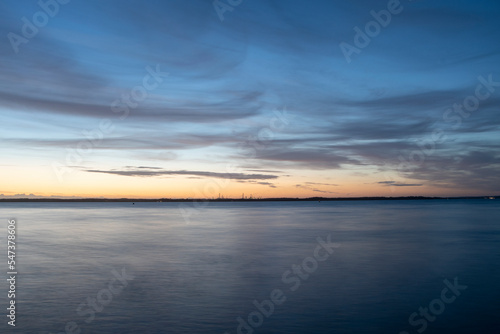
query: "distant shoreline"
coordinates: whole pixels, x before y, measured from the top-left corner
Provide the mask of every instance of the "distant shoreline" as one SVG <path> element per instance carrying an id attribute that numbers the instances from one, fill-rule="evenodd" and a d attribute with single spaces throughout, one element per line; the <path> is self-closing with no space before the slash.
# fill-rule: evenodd
<path id="1" fill-rule="evenodd" d="M 471 196 L 449 197 L 437 197 L 415 196 L 406 196 L 402 197 L 357 197 L 335 198 L 316 197 L 304 198 L 270 198 L 248 199 L 228 198 L 206 199 L 171 199 L 167 198 L 153 199 L 143 199 L 123 198 L 119 199 L 97 198 L 64 199 L 58 198 L 20 198 L 0 199 L 0 202 L 188 202 L 267 202 L 292 201 L 359 201 L 382 200 L 442 200 L 465 199 L 500 199 L 500 196 Z"/>

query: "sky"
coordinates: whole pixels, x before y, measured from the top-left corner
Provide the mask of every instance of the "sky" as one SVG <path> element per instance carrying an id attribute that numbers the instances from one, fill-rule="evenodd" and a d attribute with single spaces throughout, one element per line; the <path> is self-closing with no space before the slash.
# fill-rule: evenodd
<path id="1" fill-rule="evenodd" d="M 228 197 L 265 197 L 456 196 L 500 195 L 500 1 L 465 1 L 393 0 L 387 1 L 167 0 L 159 1 L 5 0 L 0 3 L 0 198 L 19 197 L 197 198 Z"/>

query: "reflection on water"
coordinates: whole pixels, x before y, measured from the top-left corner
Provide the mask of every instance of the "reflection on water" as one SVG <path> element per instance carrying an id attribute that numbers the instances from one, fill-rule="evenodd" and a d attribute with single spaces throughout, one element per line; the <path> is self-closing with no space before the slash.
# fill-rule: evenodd
<path id="1" fill-rule="evenodd" d="M 6 221 L 14 216 L 18 222 L 18 262 L 17 327 L 12 329 L 5 323 L 6 333 L 57 333 L 81 330 L 81 333 L 231 333 L 246 333 L 397 333 L 404 331 L 415 333 L 427 323 L 425 333 L 498 333 L 500 323 L 498 319 L 500 244 L 500 201 L 472 200 L 438 200 L 434 201 L 396 201 L 212 203 L 185 223 L 176 203 L 81 203 L 0 203 L 0 217 Z M 453 282 L 455 277 L 467 287 L 455 301 L 445 305 L 445 309 L 431 321 L 418 314 L 414 319 L 419 325 L 410 325 L 408 318 L 440 297 L 446 281 Z M 328 234 L 339 247 L 323 262 L 313 256 L 319 237 L 326 240 Z M 132 277 L 124 287 L 116 277 L 123 270 Z M 0 302 L 7 306 L 6 284 Z M 2 261 L 1 270 L 7 272 L 6 261 Z M 0 234 L 6 240 L 6 227 Z M 272 300 L 273 291 L 276 303 L 265 303 Z M 121 287 L 119 294 L 110 291 Z"/>

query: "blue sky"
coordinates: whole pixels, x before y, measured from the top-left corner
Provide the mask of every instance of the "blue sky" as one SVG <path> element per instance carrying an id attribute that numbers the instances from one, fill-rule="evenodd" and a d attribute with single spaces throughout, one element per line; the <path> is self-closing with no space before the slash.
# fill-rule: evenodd
<path id="1" fill-rule="evenodd" d="M 65 196 L 210 197 L 219 192 L 233 197 L 244 192 L 266 197 L 285 196 L 462 195 L 499 194 L 500 177 L 499 131 L 500 127 L 500 44 L 500 4 L 495 1 L 230 1 L 40 1 L 7 1 L 0 3 L 0 111 L 1 136 L 0 193 L 4 195 Z M 356 46 L 357 31 L 362 31 L 370 42 Z M 341 45 L 356 47 L 357 51 L 346 58 Z M 375 21 L 373 12 L 387 20 L 385 27 Z"/>

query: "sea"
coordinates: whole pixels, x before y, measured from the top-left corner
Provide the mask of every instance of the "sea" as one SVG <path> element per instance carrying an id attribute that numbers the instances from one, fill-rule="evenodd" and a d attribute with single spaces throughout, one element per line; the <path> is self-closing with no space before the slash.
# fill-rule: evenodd
<path id="1" fill-rule="evenodd" d="M 0 296 L 0 333 L 107 333 L 228 333 L 379 333 L 388 334 L 439 333 L 500 334 L 500 200 L 478 199 L 441 199 L 437 200 L 390 200 L 243 202 L 214 202 L 197 205 L 171 202 L 101 203 L 72 202 L 56 203 L 0 203 L 2 250 Z M 10 269 L 7 261 L 16 262 Z"/>

